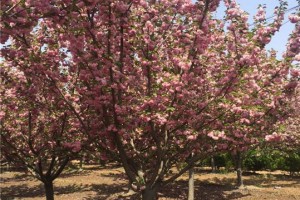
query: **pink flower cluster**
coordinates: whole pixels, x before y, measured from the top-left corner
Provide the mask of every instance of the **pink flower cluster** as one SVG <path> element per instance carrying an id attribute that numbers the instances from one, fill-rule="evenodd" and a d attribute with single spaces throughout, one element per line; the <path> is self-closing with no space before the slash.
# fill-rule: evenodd
<path id="1" fill-rule="evenodd" d="M 289 18 L 289 19 L 291 23 L 295 23 L 300 22 L 300 16 L 293 14 L 294 15 L 290 15 Z"/>
<path id="2" fill-rule="evenodd" d="M 218 140 L 222 138 L 223 139 L 225 139 L 226 138 L 225 133 L 224 131 L 212 131 L 208 133 L 207 136 L 208 136 L 214 140 Z"/>
<path id="3" fill-rule="evenodd" d="M 270 135 L 267 135 L 265 136 L 265 140 L 269 142 L 278 142 L 282 140 L 282 139 L 281 135 L 275 132 L 274 133 Z"/>
<path id="4" fill-rule="evenodd" d="M 70 149 L 71 149 L 72 152 L 76 153 L 80 151 L 81 149 L 81 143 L 80 141 L 77 141 L 73 142 L 68 142 L 63 144 L 64 147 Z"/>

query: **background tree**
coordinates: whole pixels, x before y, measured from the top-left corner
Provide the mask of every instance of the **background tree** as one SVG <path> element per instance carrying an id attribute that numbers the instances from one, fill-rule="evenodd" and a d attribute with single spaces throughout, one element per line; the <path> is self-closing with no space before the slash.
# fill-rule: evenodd
<path id="1" fill-rule="evenodd" d="M 53 182 L 61 173 L 65 167 L 81 149 L 81 135 L 78 129 L 78 122 L 69 111 L 65 109 L 66 105 L 49 90 L 51 84 L 39 80 L 31 74 L 28 77 L 26 72 L 18 70 L 19 65 L 15 67 L 7 62 L 1 68 L 1 77 L 3 77 L 1 87 L 1 125 L 0 129 L 1 145 L 1 154 L 7 158 L 11 162 L 16 165 L 20 164 L 26 168 L 32 175 L 43 183 L 45 187 L 47 199 L 54 199 L 53 186 Z M 22 64 L 23 67 L 27 64 Z"/>
<path id="2" fill-rule="evenodd" d="M 297 156 L 300 156 L 297 152 L 299 148 L 299 105 L 299 84 L 300 70 L 299 66 L 300 58 L 300 48 L 299 44 L 300 34 L 300 11 L 298 7 L 297 12 L 289 16 L 290 22 L 295 24 L 295 29 L 292 33 L 289 39 L 287 46 L 287 50 L 284 56 L 285 60 L 293 63 L 293 67 L 290 68 L 289 73 L 289 79 L 290 81 L 288 85 L 286 85 L 285 90 L 290 97 L 290 104 L 291 110 L 288 120 L 277 123 L 277 131 L 272 134 L 267 135 L 265 139 L 273 146 L 282 150 L 282 151 L 286 151 Z"/>
<path id="3" fill-rule="evenodd" d="M 263 142 L 266 135 L 272 133 L 275 129 L 275 125 L 277 121 L 284 121 L 290 112 L 290 97 L 295 89 L 297 82 L 288 78 L 289 71 L 292 67 L 292 59 L 296 56 L 292 55 L 280 61 L 276 57 L 276 52 L 272 50 L 267 52 L 264 46 L 271 41 L 271 37 L 278 31 L 283 21 L 284 13 L 287 3 L 282 1 L 280 3 L 280 7 L 276 8 L 274 14 L 274 21 L 269 24 L 266 23 L 265 12 L 263 8 L 259 7 L 257 15 L 254 17 L 255 21 L 254 28 L 250 28 L 247 22 L 248 15 L 238 7 L 235 1 L 231 1 L 226 3 L 227 9 L 227 13 L 226 18 L 229 29 L 226 36 L 226 41 L 228 41 L 228 54 L 227 59 L 233 60 L 235 65 L 240 68 L 240 77 L 236 82 L 232 92 L 226 95 L 221 104 L 227 111 L 222 118 L 219 130 L 211 134 L 212 138 L 218 138 L 218 134 L 223 130 L 223 137 L 226 144 L 221 145 L 227 147 L 235 155 L 235 159 L 237 172 L 237 186 L 243 186 L 242 173 L 243 154 L 251 148 L 255 148 Z"/>

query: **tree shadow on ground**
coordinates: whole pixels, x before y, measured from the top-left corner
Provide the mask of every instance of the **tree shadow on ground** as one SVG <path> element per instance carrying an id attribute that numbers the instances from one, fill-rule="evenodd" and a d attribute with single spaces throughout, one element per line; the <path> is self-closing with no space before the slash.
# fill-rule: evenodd
<path id="1" fill-rule="evenodd" d="M 86 200 L 140 200 L 139 194 L 137 194 L 125 197 L 124 196 L 128 190 L 128 185 L 125 183 L 121 183 L 116 181 L 115 184 L 107 185 L 109 184 L 75 184 L 64 186 L 56 187 L 54 182 L 54 190 L 56 196 L 74 193 L 79 193 L 85 191 L 90 191 L 87 197 L 83 198 Z M 206 180 L 195 180 L 195 199 L 200 200 L 228 200 L 237 199 L 251 195 L 247 189 L 236 189 L 235 185 L 236 179 L 234 178 L 225 178 L 214 177 Z M 244 180 L 245 186 L 252 185 L 260 187 L 290 187 L 296 184 L 300 184 L 300 177 L 294 177 L 283 175 L 255 174 L 257 175 L 250 175 Z M 44 189 L 42 184 L 30 187 L 26 184 L 7 187 L 1 187 L 1 199 L 8 200 L 18 197 L 28 197 L 26 198 L 40 197 L 44 197 Z M 188 180 L 179 180 L 166 186 L 159 192 L 160 200 L 164 200 L 168 198 L 177 199 L 187 199 L 188 189 Z M 80 176 L 87 173 L 90 175 L 91 171 L 81 171 L 63 175 L 59 178 L 66 178 L 72 176 Z M 108 172 L 110 173 L 101 174 L 102 177 L 110 177 L 115 179 L 113 180 L 123 179 L 122 174 Z M 19 173 L 13 177 L 15 178 L 8 178 L 19 181 L 30 180 L 27 178 L 33 178 L 28 175 Z"/>
<path id="2" fill-rule="evenodd" d="M 90 184 L 92 185 L 84 184 L 80 185 L 76 184 L 60 187 L 56 187 L 54 183 L 55 196 L 86 191 L 91 191 L 95 192 L 95 193 L 84 198 L 86 200 L 140 200 L 139 194 L 135 194 L 130 196 L 124 196 L 128 190 L 128 184 L 117 184 L 113 185 L 101 184 Z M 195 199 L 200 200 L 222 200 L 237 199 L 251 194 L 243 192 L 240 190 L 233 191 L 236 189 L 234 187 L 215 184 L 206 184 L 199 181 L 195 181 Z M 25 198 L 44 197 L 44 189 L 42 184 L 35 187 L 29 187 L 26 183 L 18 186 L 13 186 L 1 188 L 1 199 L 8 200 L 21 197 Z M 177 181 L 163 188 L 159 193 L 160 199 L 162 200 L 166 198 L 181 199 L 187 199 L 188 189 L 187 181 Z M 226 194 L 227 191 L 231 194 Z"/>
<path id="3" fill-rule="evenodd" d="M 103 165 L 102 165 L 99 163 L 84 163 L 83 165 L 83 169 L 86 170 L 100 170 L 105 169 L 103 170 L 111 169 L 115 169 L 122 168 L 122 166 L 120 164 L 116 163 L 107 163 Z"/>
<path id="4" fill-rule="evenodd" d="M 65 178 L 77 176 L 86 176 L 90 174 L 91 173 L 90 171 L 75 169 L 68 169 L 64 171 L 63 171 L 61 175 L 60 174 L 59 178 Z"/>
<path id="5" fill-rule="evenodd" d="M 88 191 L 90 190 L 90 186 L 85 184 L 73 184 L 71 185 L 57 187 L 56 188 L 54 184 L 54 191 L 55 195 L 68 194 L 78 192 Z"/>
<path id="6" fill-rule="evenodd" d="M 240 190 L 236 190 L 236 188 L 231 186 L 216 184 L 209 184 L 198 181 L 195 180 L 195 199 L 200 200 L 222 200 L 237 199 L 245 196 L 249 196 L 250 194 L 246 192 Z M 188 191 L 188 181 L 179 180 L 167 186 L 159 193 L 162 200 L 165 198 L 183 199 L 187 199 Z M 225 193 L 227 192 L 231 194 L 229 194 Z"/>
<path id="7" fill-rule="evenodd" d="M 300 175 L 294 175 L 294 176 L 283 174 L 267 174 L 268 177 L 273 177 L 271 176 L 278 178 L 276 179 L 285 180 L 295 180 L 300 181 Z"/>
<path id="8" fill-rule="evenodd" d="M 205 184 L 199 181 L 195 181 L 195 199 L 200 200 L 229 200 L 238 199 L 246 196 L 250 196 L 249 192 L 245 190 L 238 190 L 234 187 L 215 184 Z M 140 194 L 138 193 L 126 196 L 126 191 L 128 191 L 128 185 L 125 184 L 121 185 L 112 185 L 96 184 L 92 186 L 92 190 L 97 191 L 97 195 L 90 196 L 84 199 L 87 200 L 140 200 Z M 183 199 L 187 199 L 188 193 L 188 181 L 177 181 L 164 187 L 159 193 L 159 200 L 163 200 L 172 198 L 173 199 L 177 199 L 181 200 Z"/>
<path id="9" fill-rule="evenodd" d="M 245 186 L 249 186 L 251 185 L 259 187 L 269 188 L 278 187 L 290 187 L 296 184 L 300 184 L 300 179 L 297 177 L 292 177 L 284 175 L 277 175 L 260 174 L 256 175 L 252 175 L 248 177 L 251 177 L 243 180 Z M 225 177 L 223 178 L 216 177 L 208 179 L 204 181 L 200 181 L 205 184 L 215 183 L 221 185 L 235 186 L 237 181 L 236 182 L 236 178 L 229 178 Z"/>
<path id="10" fill-rule="evenodd" d="M 130 197 L 122 197 L 122 195 L 126 193 L 127 190 L 128 192 L 128 185 L 126 184 L 109 185 L 105 184 L 93 184 L 89 186 L 91 190 L 96 192 L 96 195 L 86 197 L 85 200 L 118 200 L 133 199 L 129 196 Z"/>
<path id="11" fill-rule="evenodd" d="M 119 180 L 127 180 L 127 175 L 121 172 L 117 171 L 116 173 L 102 173 L 101 176 L 102 177 L 110 178 L 114 180 L 114 181 Z"/>
<path id="12" fill-rule="evenodd" d="M 0 166 L 0 173 L 11 172 L 22 172 L 27 171 L 27 168 L 25 167 L 19 167 L 7 164 L 9 165 L 5 166 Z"/>
<path id="13" fill-rule="evenodd" d="M 277 174 L 279 175 L 263 174 L 265 175 L 261 174 L 259 175 L 253 176 L 252 175 L 250 179 L 247 179 L 244 181 L 245 185 L 254 185 L 256 186 L 268 188 L 280 186 L 278 187 L 290 187 L 295 185 L 296 184 L 300 184 L 300 178 L 298 177 L 292 177 L 287 175 L 283 175 Z"/>
<path id="14" fill-rule="evenodd" d="M 40 197 L 44 196 L 44 191 L 42 185 L 35 187 L 30 187 L 26 184 L 22 184 L 22 185 L 6 187 L 1 187 L 1 199 L 6 200 L 10 199 L 14 199 L 16 197 Z"/>
<path id="15" fill-rule="evenodd" d="M 31 181 L 35 179 L 30 173 L 19 173 L 17 174 L 16 174 L 12 177 L 0 177 L 0 183 L 10 182 L 11 181 L 18 182 Z"/>
<path id="16" fill-rule="evenodd" d="M 22 184 L 22 185 L 6 187 L 2 187 L 1 190 L 1 199 L 5 200 L 23 197 L 24 198 L 28 198 L 41 197 L 45 196 L 45 192 L 44 189 L 43 184 L 42 184 L 35 186 L 29 186 L 26 184 Z M 58 195 L 67 194 L 84 191 L 90 190 L 90 189 L 89 185 L 82 185 L 74 184 L 66 186 L 60 187 L 56 187 L 54 183 L 54 190 L 55 196 Z"/>

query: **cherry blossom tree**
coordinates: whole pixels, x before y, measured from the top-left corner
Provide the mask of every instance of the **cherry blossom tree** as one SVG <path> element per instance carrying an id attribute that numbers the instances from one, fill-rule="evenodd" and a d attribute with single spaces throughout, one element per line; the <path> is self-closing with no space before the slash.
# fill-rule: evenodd
<path id="1" fill-rule="evenodd" d="M 280 24 L 275 24 L 271 29 L 261 26 L 253 36 L 245 24 L 247 17 L 236 8 L 234 1 L 226 2 L 228 19 L 232 21 L 228 28 L 228 32 L 224 31 L 225 23 L 212 17 L 221 0 L 199 0 L 194 3 L 189 0 L 173 0 L 169 1 L 141 0 L 91 0 L 19 1 L 7 0 L 2 3 L 1 43 L 9 41 L 12 45 L 2 49 L 4 60 L 32 77 L 37 76 L 37 86 L 41 86 L 45 81 L 49 82 L 49 92 L 63 107 L 75 122 L 69 129 L 82 132 L 101 149 L 100 155 L 103 159 L 107 158 L 119 160 L 124 168 L 131 187 L 142 194 L 142 199 L 155 199 L 160 188 L 173 181 L 193 166 L 195 162 L 213 151 L 214 147 L 208 141 L 217 138 L 229 138 L 224 135 L 224 127 L 231 127 L 223 122 L 231 124 L 238 120 L 247 122 L 238 115 L 231 122 L 226 119 L 232 109 L 239 108 L 232 103 L 241 100 L 237 93 L 247 91 L 254 94 L 259 86 L 256 81 L 264 75 L 258 70 L 263 69 L 268 75 L 277 75 L 273 63 L 263 66 L 262 59 L 268 59 L 263 47 L 268 43 L 273 32 L 279 28 Z M 170 169 L 175 165 L 183 162 L 187 163 L 176 174 L 169 174 Z M 287 64 L 279 63 L 283 70 L 279 72 L 280 78 L 287 73 Z M 225 148 L 226 142 L 220 142 L 220 148 Z M 273 98 L 266 93 L 268 101 Z M 245 100 L 252 100 L 249 95 Z M 247 86 L 244 91 L 242 86 Z"/>
<path id="2" fill-rule="evenodd" d="M 15 50 L 9 47 L 2 49 L 5 59 L 17 61 L 21 55 L 26 62 L 30 57 L 32 65 L 28 70 L 40 70 L 40 75 L 51 80 L 55 88 L 54 93 L 78 119 L 83 130 L 110 154 L 101 156 L 105 157 L 117 153 L 124 167 L 132 188 L 143 192 L 143 199 L 153 199 L 156 195 L 158 188 L 174 180 L 187 170 L 189 165 L 171 178 L 163 180 L 169 169 L 178 161 L 187 158 L 194 145 L 187 145 L 198 135 L 188 126 L 200 122 L 207 126 L 216 117 L 209 112 L 218 98 L 228 91 L 226 87 L 217 82 L 228 75 L 228 69 L 212 58 L 219 53 L 212 48 L 208 51 L 209 44 L 218 45 L 217 40 L 219 32 L 215 33 L 211 30 L 217 25 L 208 16 L 217 8 L 219 1 L 200 1 L 194 5 L 191 1 L 79 1 L 71 3 L 67 1 L 43 2 L 23 2 L 5 1 L 2 5 L 3 12 L 2 23 L 2 43 L 6 42 L 9 38 L 16 46 Z M 62 88 L 58 69 L 54 72 L 47 69 L 54 67 L 59 68 L 64 65 L 67 75 L 68 89 Z M 43 56 L 43 61 L 36 55 L 37 49 Z M 69 97 L 72 90 L 79 98 Z M 195 157 L 190 161 L 190 165 L 199 158 Z M 87 109 L 89 114 L 85 115 Z"/>
<path id="3" fill-rule="evenodd" d="M 272 133 L 265 136 L 265 141 L 266 139 L 268 145 L 274 148 L 279 149 L 284 152 L 291 153 L 297 151 L 299 148 L 300 137 L 299 128 L 299 115 L 300 117 L 299 108 L 299 100 L 300 89 L 299 84 L 295 90 L 295 94 L 291 97 L 291 106 L 289 118 L 284 121 L 276 123 L 276 129 L 277 130 Z M 292 74 L 299 74 L 299 71 L 292 70 Z M 294 76 L 293 79 L 295 78 Z"/>
<path id="4" fill-rule="evenodd" d="M 227 124 L 225 130 L 225 139 L 229 148 L 234 154 L 236 158 L 237 178 L 238 187 L 243 185 L 242 176 L 242 159 L 244 152 L 250 148 L 254 148 L 263 143 L 266 135 L 270 134 L 276 130 L 275 122 L 283 122 L 289 115 L 291 111 L 291 98 L 293 98 L 295 88 L 298 83 L 299 73 L 293 67 L 292 61 L 297 59 L 297 51 L 293 42 L 298 28 L 298 24 L 291 38 L 292 38 L 287 50 L 288 54 L 281 60 L 276 59 L 276 52 L 272 50 L 268 52 L 263 47 L 271 40 L 271 36 L 279 29 L 283 20 L 285 2 L 281 2 L 281 6 L 275 10 L 275 20 L 270 24 L 266 24 L 265 11 L 261 6 L 255 18 L 255 26 L 253 30 L 247 29 L 248 24 L 242 24 L 246 31 L 238 33 L 242 35 L 239 39 L 248 41 L 248 45 L 238 45 L 242 43 L 238 39 L 234 44 L 237 46 L 235 51 L 244 57 L 255 58 L 246 60 L 243 64 L 248 65 L 247 72 L 240 79 L 239 86 L 237 90 L 228 95 L 223 107 L 229 107 L 230 111 L 225 117 L 224 123 Z M 234 9 L 236 14 L 240 10 L 232 0 L 228 12 Z M 296 22 L 295 16 L 291 16 L 292 21 Z M 238 26 L 236 22 L 232 21 L 235 26 Z M 288 78 L 291 71 L 292 78 Z M 243 15 L 237 15 L 243 17 Z"/>
<path id="5" fill-rule="evenodd" d="M 2 79 L 1 90 L 1 111 L 0 115 L 1 123 L 0 131 L 1 143 L 1 154 L 14 164 L 24 166 L 32 175 L 43 183 L 45 188 L 47 200 L 54 199 L 53 182 L 61 173 L 66 166 L 76 155 L 81 149 L 81 137 L 78 127 L 78 121 L 69 111 L 65 109 L 66 105 L 55 95 L 51 91 L 51 83 L 43 82 L 36 77 L 31 73 L 27 75 L 28 72 L 19 70 L 19 66 L 14 66 L 6 62 L 1 67 L 1 75 Z M 29 67 L 24 62 L 23 67 Z M 22 62 L 20 58 L 18 62 Z"/>

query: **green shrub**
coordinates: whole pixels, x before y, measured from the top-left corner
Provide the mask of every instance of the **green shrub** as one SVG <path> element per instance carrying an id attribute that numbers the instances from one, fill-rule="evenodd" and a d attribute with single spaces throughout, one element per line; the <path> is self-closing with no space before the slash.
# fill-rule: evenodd
<path id="1" fill-rule="evenodd" d="M 247 170 L 257 171 L 260 170 L 272 170 L 270 171 L 279 170 L 283 170 L 288 171 L 292 173 L 300 171 L 300 151 L 288 152 L 290 153 L 277 150 L 268 149 L 264 149 L 262 150 L 252 150 L 246 153 L 246 155 L 244 161 L 244 168 Z"/>
<path id="2" fill-rule="evenodd" d="M 285 159 L 285 164 L 286 170 L 290 172 L 292 174 L 294 174 L 296 172 L 300 172 L 300 152 L 294 152 L 289 154 L 288 154 Z"/>
<path id="3" fill-rule="evenodd" d="M 262 152 L 256 150 L 252 150 L 247 153 L 245 158 L 244 161 L 244 165 L 245 169 L 253 171 L 263 170 L 266 169 L 268 164 L 271 160 L 269 156 L 262 154 Z"/>

